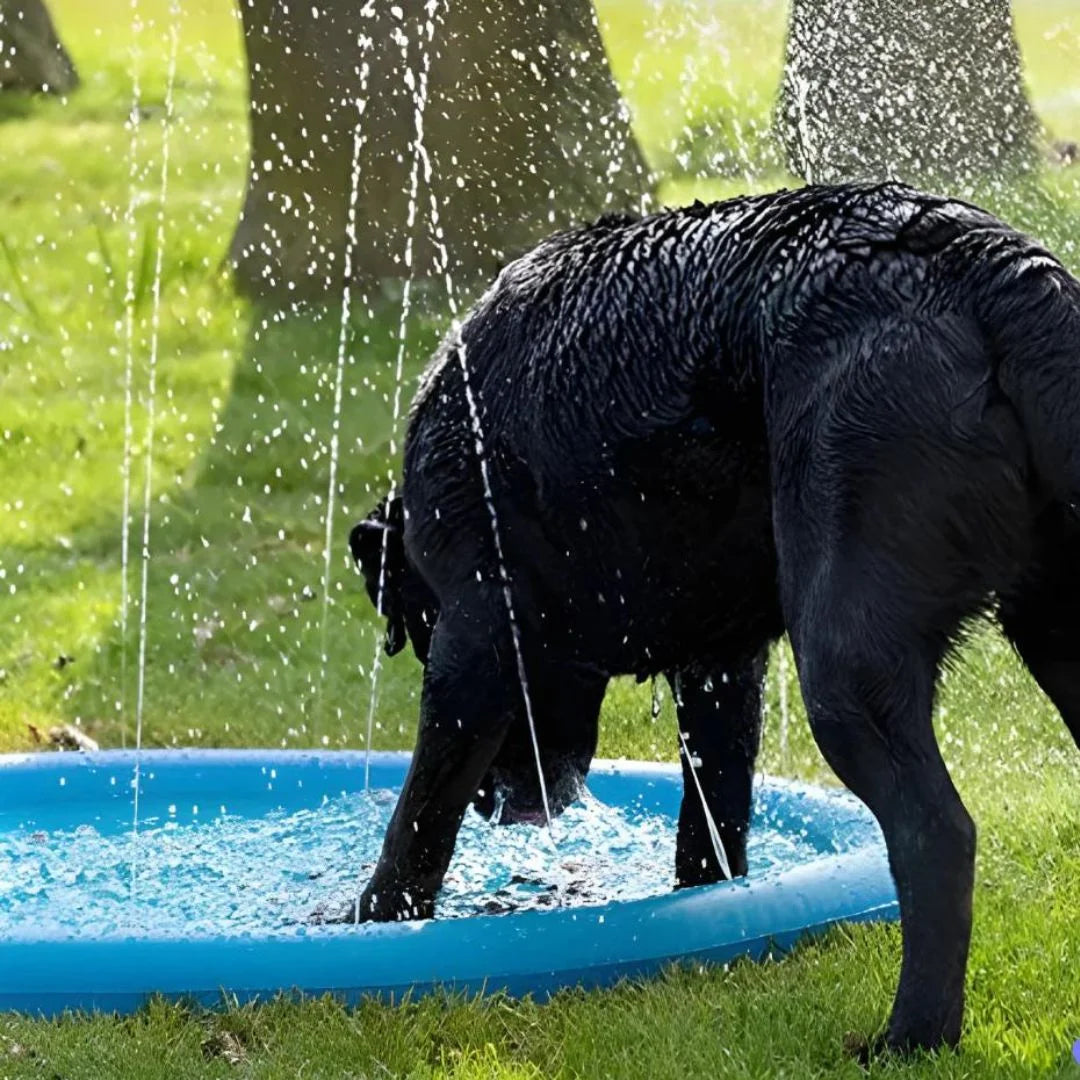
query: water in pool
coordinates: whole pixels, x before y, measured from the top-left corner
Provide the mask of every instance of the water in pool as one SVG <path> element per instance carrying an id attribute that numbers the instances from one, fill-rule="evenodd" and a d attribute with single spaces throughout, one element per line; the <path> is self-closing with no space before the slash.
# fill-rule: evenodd
<path id="1" fill-rule="evenodd" d="M 372 870 L 397 794 L 391 790 L 375 790 L 327 799 L 321 807 L 249 817 L 225 813 L 178 820 L 175 812 L 141 822 L 137 839 L 112 827 L 49 828 L 49 822 L 28 823 L 0 833 L 0 938 L 106 937 L 133 933 L 176 936 L 306 933 L 312 911 L 345 906 Z M 609 806 L 588 795 L 565 812 L 555 825 L 556 853 L 541 829 L 527 825 L 493 827 L 470 809 L 437 908 L 437 917 L 455 917 L 563 905 L 589 905 L 642 898 L 671 890 L 676 827 L 672 817 Z M 772 822 L 757 814 L 749 851 L 750 875 L 759 876 L 815 858 L 819 853 L 790 822 Z"/>

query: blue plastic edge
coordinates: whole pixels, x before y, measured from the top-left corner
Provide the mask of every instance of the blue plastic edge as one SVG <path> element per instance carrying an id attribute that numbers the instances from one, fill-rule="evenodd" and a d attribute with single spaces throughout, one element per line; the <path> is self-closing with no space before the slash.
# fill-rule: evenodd
<path id="1" fill-rule="evenodd" d="M 856 848 L 765 877 L 679 891 L 643 900 L 595 906 L 378 926 L 309 928 L 302 936 L 212 936 L 180 940 L 147 934 L 92 940 L 0 940 L 0 1008 L 52 1016 L 68 1010 L 132 1012 L 153 995 L 213 1004 L 271 998 L 280 992 L 331 993 L 351 1003 L 369 995 L 392 1001 L 442 988 L 467 995 L 496 992 L 545 998 L 563 987 L 598 987 L 657 973 L 671 963 L 715 963 L 785 951 L 803 937 L 822 933 L 835 923 L 897 919 L 895 891 L 880 836 L 864 808 L 848 794 L 773 779 L 766 784 L 774 811 L 787 809 L 819 834 L 811 839 L 827 848 L 829 836 L 846 829 L 861 836 Z M 142 752 L 140 798 L 202 797 L 209 806 L 224 797 L 245 806 L 260 798 L 269 806 L 289 805 L 299 790 L 308 799 L 319 785 L 304 786 L 304 777 L 320 777 L 326 790 L 361 789 L 365 765 L 364 752 L 186 750 Z M 122 799 L 136 756 L 128 750 L 94 754 L 0 755 L 0 823 L 37 805 L 54 806 L 61 785 L 74 809 L 93 805 L 94 788 L 108 777 L 110 797 Z M 678 765 L 622 761 L 596 761 L 589 784 L 606 802 L 641 805 L 644 796 L 671 802 L 682 789 Z M 373 782 L 400 785 L 411 757 L 406 753 L 371 753 Z"/>

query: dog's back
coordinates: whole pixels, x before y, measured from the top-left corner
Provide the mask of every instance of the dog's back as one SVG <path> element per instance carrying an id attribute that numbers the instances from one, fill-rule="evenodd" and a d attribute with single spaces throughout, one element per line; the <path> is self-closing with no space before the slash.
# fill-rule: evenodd
<path id="1" fill-rule="evenodd" d="M 412 409 L 408 452 L 429 466 L 473 448 L 473 420 L 463 387 L 465 374 L 496 470 L 500 452 L 525 464 L 538 483 L 595 482 L 609 464 L 613 447 L 644 439 L 708 410 L 741 409 L 748 400 L 760 401 L 767 368 L 791 340 L 809 345 L 868 323 L 948 311 L 994 316 L 995 297 L 984 312 L 973 307 L 994 290 L 992 266 L 1000 276 L 1011 257 L 1054 260 L 1003 223 L 971 205 L 888 184 L 814 187 L 673 210 L 638 219 L 622 217 L 556 235 L 507 267 L 456 332 L 445 341 L 423 378 Z"/>
<path id="2" fill-rule="evenodd" d="M 504 525 L 504 548 L 522 589 L 544 595 L 564 626 L 577 626 L 616 668 L 659 669 L 664 642 L 675 652 L 744 632 L 748 624 L 777 625 L 768 432 L 789 426 L 791 410 L 826 407 L 834 388 L 888 361 L 897 398 L 913 403 L 928 394 L 931 408 L 914 407 L 913 423 L 938 423 L 946 440 L 955 415 L 970 416 L 988 387 L 1029 415 L 1024 429 L 1042 439 L 1028 380 L 1013 378 L 1020 352 L 1007 347 L 1018 304 L 1071 280 L 1045 252 L 981 209 L 896 185 L 806 189 L 666 212 L 639 220 L 619 219 L 558 235 L 508 267 L 432 362 L 414 406 L 406 448 L 407 545 L 438 594 L 495 560 L 475 447 L 480 436 L 494 505 Z M 893 356 L 889 339 L 916 344 Z"/>

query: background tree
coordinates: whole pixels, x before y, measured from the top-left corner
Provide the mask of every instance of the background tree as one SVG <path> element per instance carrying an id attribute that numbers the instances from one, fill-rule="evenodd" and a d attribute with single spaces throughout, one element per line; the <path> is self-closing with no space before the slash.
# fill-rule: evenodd
<path id="1" fill-rule="evenodd" d="M 1038 122 L 1026 96 L 1009 0 L 792 0 L 784 71 L 778 114 L 779 134 L 792 171 L 810 181 L 888 177 L 974 186 L 987 175 L 1000 176 L 1028 169 L 1034 162 Z"/>
<path id="2" fill-rule="evenodd" d="M 79 83 L 75 67 L 60 41 L 43 0 L 0 0 L 0 87 L 62 94 L 72 91 Z"/>
<path id="3" fill-rule="evenodd" d="M 249 69 L 252 155 L 245 205 L 229 252 L 239 290 L 253 296 L 313 296 L 337 289 L 341 285 L 357 97 L 366 100 L 357 195 L 357 242 L 353 278 L 363 281 L 402 276 L 414 123 L 427 22 L 434 11 L 435 26 L 425 124 L 432 185 L 453 273 L 463 282 L 490 275 L 503 260 L 555 228 L 605 211 L 637 206 L 649 191 L 649 178 L 611 74 L 589 0 L 459 0 L 446 6 L 431 0 L 399 0 L 400 4 L 323 0 L 317 4 L 246 0 L 240 4 Z M 436 261 L 428 191 L 422 186 L 415 227 L 415 273 L 430 274 Z"/>

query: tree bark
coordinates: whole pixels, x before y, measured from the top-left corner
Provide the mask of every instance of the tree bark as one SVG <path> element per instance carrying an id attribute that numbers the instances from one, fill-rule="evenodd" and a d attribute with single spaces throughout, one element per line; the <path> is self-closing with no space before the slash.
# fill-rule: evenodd
<path id="1" fill-rule="evenodd" d="M 893 178 L 974 188 L 987 179 L 1022 172 L 1034 166 L 1038 123 L 1026 95 L 1009 0 L 793 0 L 778 114 L 778 130 L 792 171 L 812 182 L 859 178 Z"/>
<path id="2" fill-rule="evenodd" d="M 589 0 L 426 0 L 398 0 L 399 4 L 325 0 L 317 4 L 273 0 L 240 0 L 249 70 L 252 156 L 245 204 L 230 250 L 237 288 L 251 296 L 307 298 L 336 291 L 343 282 L 357 100 L 363 100 L 352 275 L 357 283 L 404 276 L 416 107 L 430 10 L 436 10 L 424 126 L 431 184 L 421 181 L 414 232 L 413 275 L 430 275 L 440 263 L 430 199 L 433 192 L 451 272 L 462 285 L 490 275 L 500 263 L 560 226 L 608 211 L 637 207 L 650 191 L 649 178 L 605 57 Z"/>
<path id="3" fill-rule="evenodd" d="M 43 0 L 0 0 L 0 88 L 63 94 L 71 92 L 78 86 L 79 80 L 75 67 L 60 41 Z"/>

